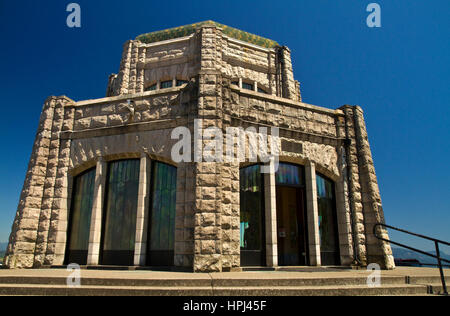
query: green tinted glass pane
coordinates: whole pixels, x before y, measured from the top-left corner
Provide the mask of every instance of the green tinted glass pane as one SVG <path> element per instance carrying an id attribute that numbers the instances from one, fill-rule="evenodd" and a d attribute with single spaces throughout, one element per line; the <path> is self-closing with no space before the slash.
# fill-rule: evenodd
<path id="1" fill-rule="evenodd" d="M 186 80 L 177 80 L 176 82 L 176 86 L 181 86 L 189 82 Z"/>
<path id="2" fill-rule="evenodd" d="M 262 214 L 264 206 L 263 203 L 263 187 L 262 189 L 263 180 L 259 165 L 255 165 L 244 168 L 240 170 L 240 247 L 244 250 L 262 250 L 263 246 L 262 243 L 263 239 L 262 232 L 262 227 L 263 223 Z"/>
<path id="3" fill-rule="evenodd" d="M 105 228 L 103 249 L 107 251 L 134 251 L 135 243 L 136 225 L 137 207 L 139 183 L 139 172 L 140 162 L 138 159 L 126 160 L 110 162 L 107 183 L 107 190 L 105 208 Z"/>
<path id="4" fill-rule="evenodd" d="M 299 186 L 303 185 L 303 167 L 295 165 L 290 164 L 280 163 L 279 166 L 278 170 L 275 175 L 276 179 L 276 184 L 279 185 L 292 185 Z"/>
<path id="5" fill-rule="evenodd" d="M 145 89 L 145 91 L 153 91 L 157 89 L 157 84 L 154 84 L 150 86 Z"/>
<path id="6" fill-rule="evenodd" d="M 317 188 L 318 216 L 319 214 L 319 226 L 320 242 L 322 255 L 325 253 L 338 253 L 338 243 L 336 227 L 337 227 L 337 222 L 334 195 L 334 187 L 333 182 L 317 174 L 316 176 Z"/>
<path id="7" fill-rule="evenodd" d="M 254 90 L 254 86 L 251 84 L 250 84 L 243 82 L 242 84 L 242 88 L 245 89 L 254 91 L 252 90 Z"/>
<path id="8" fill-rule="evenodd" d="M 71 213 L 71 218 L 69 242 L 69 250 L 73 251 L 88 250 L 91 216 L 93 201 L 95 178 L 95 168 L 74 178 L 73 193 Z"/>
<path id="9" fill-rule="evenodd" d="M 176 203 L 176 184 L 177 170 L 175 167 L 159 162 L 153 162 L 154 168 L 153 166 L 152 181 L 153 185 L 152 198 L 152 209 L 150 231 L 150 250 L 174 250 L 175 219 Z"/>
<path id="10" fill-rule="evenodd" d="M 165 82 L 161 82 L 160 87 L 161 89 L 170 88 L 173 86 L 173 82 L 171 81 L 163 81 Z"/>

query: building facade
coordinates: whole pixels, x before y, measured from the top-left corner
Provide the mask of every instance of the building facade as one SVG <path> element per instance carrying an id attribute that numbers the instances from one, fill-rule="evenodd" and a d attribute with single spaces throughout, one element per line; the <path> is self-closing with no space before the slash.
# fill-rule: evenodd
<path id="1" fill-rule="evenodd" d="M 387 270 L 395 267 L 390 246 L 373 236 L 373 225 L 384 221 L 381 200 L 361 107 L 345 105 L 335 110 L 303 103 L 298 82 L 294 80 L 290 50 L 273 41 L 213 22 L 208 21 L 173 29 L 145 34 L 125 43 L 119 73 L 109 76 L 106 98 L 76 102 L 66 97 L 50 97 L 45 101 L 4 264 L 10 268 L 27 268 L 75 263 L 82 265 L 167 266 L 199 272 L 237 271 L 246 266 L 274 267 L 278 266 L 365 265 L 376 263 Z M 228 135 L 230 130 L 243 130 L 243 159 L 207 159 L 205 152 L 218 152 L 217 139 L 206 134 L 212 130 Z M 270 143 L 264 159 L 252 156 L 251 135 Z M 174 136 L 174 130 L 181 127 L 193 137 L 183 136 L 193 149 L 176 150 L 181 138 Z M 186 158 L 174 159 L 174 152 Z M 379 231 L 380 235 L 387 237 L 387 231 Z M 277 131 L 271 134 L 260 131 Z"/>

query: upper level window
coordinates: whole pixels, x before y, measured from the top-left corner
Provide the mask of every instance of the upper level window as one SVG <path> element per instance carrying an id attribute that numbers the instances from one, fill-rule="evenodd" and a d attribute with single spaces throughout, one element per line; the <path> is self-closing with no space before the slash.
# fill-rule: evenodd
<path id="1" fill-rule="evenodd" d="M 151 85 L 146 88 L 145 87 L 145 91 L 153 91 L 157 89 L 157 85 L 156 83 L 152 85 Z"/>
<path id="2" fill-rule="evenodd" d="M 169 80 L 171 81 L 165 81 L 161 82 L 160 87 L 162 89 L 169 88 L 173 87 L 173 81 Z"/>
<path id="3" fill-rule="evenodd" d="M 234 81 L 232 82 L 230 83 L 239 87 L 239 81 Z"/>
<path id="4" fill-rule="evenodd" d="M 188 83 L 188 81 L 186 80 L 176 80 L 176 86 L 181 86 Z"/>
<path id="5" fill-rule="evenodd" d="M 267 94 L 267 92 L 261 88 L 259 87 L 258 86 L 257 90 L 260 94 L 261 93 Z"/>
<path id="6" fill-rule="evenodd" d="M 242 88 L 245 89 L 254 91 L 252 90 L 254 90 L 254 86 L 251 84 L 243 82 L 242 84 Z"/>

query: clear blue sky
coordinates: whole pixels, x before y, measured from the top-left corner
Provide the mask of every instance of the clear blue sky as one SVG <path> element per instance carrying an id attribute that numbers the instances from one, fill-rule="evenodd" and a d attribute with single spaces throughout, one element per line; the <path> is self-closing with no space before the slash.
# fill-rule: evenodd
<path id="1" fill-rule="evenodd" d="M 118 71 L 123 43 L 139 34 L 211 19 L 246 31 L 273 39 L 291 49 L 296 79 L 302 83 L 302 93 L 305 102 L 332 108 L 347 104 L 363 106 L 384 206 L 387 223 L 450 241 L 450 87 L 450 0 L 418 1 L 377 1 L 381 5 L 382 28 L 373 29 L 366 27 L 367 6 L 371 1 L 343 1 L 308 0 L 276 1 L 116 1 L 78 1 L 82 10 L 82 28 L 70 29 L 65 25 L 67 14 L 65 8 L 71 1 L 0 0 L 1 71 L 0 82 L 2 117 L 0 128 L 1 153 L 0 158 L 0 241 L 6 241 L 14 218 L 33 143 L 43 101 L 50 95 L 66 95 L 75 100 L 104 97 L 108 75 Z M 417 242 L 416 245 L 431 249 L 431 245 Z"/>

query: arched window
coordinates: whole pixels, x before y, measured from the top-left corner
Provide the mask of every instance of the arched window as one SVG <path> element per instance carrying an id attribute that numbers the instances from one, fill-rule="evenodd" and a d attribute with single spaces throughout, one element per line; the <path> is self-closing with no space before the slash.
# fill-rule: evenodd
<path id="1" fill-rule="evenodd" d="M 339 265 L 339 247 L 337 225 L 336 207 L 334 191 L 334 183 L 330 180 L 319 174 L 316 175 L 317 189 L 317 198 L 318 206 L 319 226 L 321 257 L 321 261 L 322 265 Z"/>
<path id="2" fill-rule="evenodd" d="M 113 161 L 108 164 L 108 170 L 106 184 L 106 191 L 104 211 L 103 240 L 102 256 L 101 261 L 103 265 L 133 265 L 134 261 L 137 209 L 139 183 L 140 159 Z"/>
<path id="3" fill-rule="evenodd" d="M 240 232 L 241 266 L 261 266 L 265 265 L 265 243 L 264 200 L 264 185 L 263 176 L 259 165 L 253 165 L 240 169 Z"/>
<path id="4" fill-rule="evenodd" d="M 177 168 L 167 164 L 156 161 L 153 161 L 152 175 L 151 204 L 151 212 L 149 226 L 149 235 L 148 250 L 147 265 L 152 266 L 173 266 L 174 250 L 175 228 L 176 197 Z"/>
<path id="5" fill-rule="evenodd" d="M 68 236 L 66 256 L 66 264 L 76 263 L 80 265 L 85 265 L 87 262 L 91 217 L 92 211 L 96 169 L 93 168 L 75 177 L 73 183 L 73 190 L 70 214 L 69 219 Z"/>

